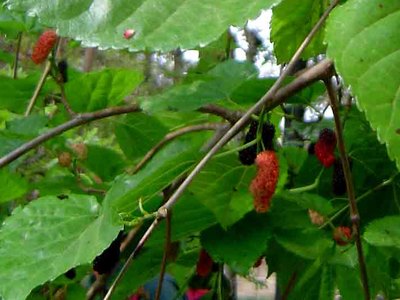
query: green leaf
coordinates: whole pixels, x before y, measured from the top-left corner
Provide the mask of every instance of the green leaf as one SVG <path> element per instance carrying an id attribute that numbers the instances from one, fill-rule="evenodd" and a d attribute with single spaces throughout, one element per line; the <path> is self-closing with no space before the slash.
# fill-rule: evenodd
<path id="1" fill-rule="evenodd" d="M 400 216 L 389 216 L 376 220 L 370 223 L 367 227 L 363 237 L 367 242 L 373 245 L 378 246 L 391 247 L 395 247 L 400 248 Z"/>
<path id="2" fill-rule="evenodd" d="M 281 230 L 275 237 L 278 243 L 287 250 L 294 253 L 299 256 L 308 259 L 315 259 L 324 255 L 329 248 L 333 245 L 333 241 L 327 237 L 324 233 L 316 228 L 304 230 Z"/>
<path id="3" fill-rule="evenodd" d="M 168 132 L 167 128 L 156 118 L 143 113 L 134 113 L 126 116 L 120 120 L 115 121 L 115 132 L 119 145 L 129 159 L 134 159 L 143 155 L 161 140 Z"/>
<path id="4" fill-rule="evenodd" d="M 15 199 L 24 195 L 28 190 L 28 185 L 26 180 L 16 174 L 10 172 L 7 168 L 0 169 L 0 203 L 6 202 Z"/>
<path id="5" fill-rule="evenodd" d="M 124 167 L 124 161 L 120 154 L 111 149 L 95 145 L 87 145 L 88 153 L 87 158 L 84 163 L 84 164 L 104 181 L 111 181 L 116 176 L 121 173 Z"/>
<path id="6" fill-rule="evenodd" d="M 341 295 L 343 300 L 365 299 L 362 288 L 358 269 L 352 268 L 341 267 L 337 267 L 336 280 L 337 286 L 339 290 L 339 294 Z"/>
<path id="7" fill-rule="evenodd" d="M 219 100 L 228 98 L 233 91 L 245 81 L 256 74 L 256 69 L 252 64 L 246 63 L 241 63 L 233 60 L 229 60 L 218 65 L 203 76 L 191 83 L 187 84 L 178 85 L 160 94 L 143 98 L 141 105 L 142 109 L 153 113 L 163 110 L 170 110 L 187 111 L 194 110 L 203 105 L 214 102 Z"/>
<path id="8" fill-rule="evenodd" d="M 79 112 L 93 111 L 104 108 L 108 106 L 114 106 L 122 103 L 125 97 L 129 95 L 139 84 L 144 77 L 137 71 L 125 69 L 106 69 L 99 72 L 95 72 L 83 74 L 68 82 L 65 87 L 66 98 L 74 111 Z"/>
<path id="9" fill-rule="evenodd" d="M 12 216 L 6 219 L 0 231 L 0 254 L 2 258 L 0 262 L 0 295 L 6 300 L 18 300 L 26 298 L 34 287 L 57 277 L 76 265 L 90 263 L 94 257 L 104 250 L 116 236 L 121 227 L 110 224 L 110 216 L 101 212 L 101 208 L 94 196 L 70 195 L 67 199 L 61 200 L 55 197 L 45 197 L 38 199 L 24 207 L 15 209 Z"/>
<path id="10" fill-rule="evenodd" d="M 25 78 L 17 79 L 12 79 L 12 78 L 0 75 L 0 109 L 7 109 L 13 112 L 17 113 L 21 113 L 25 111 L 28 102 L 32 95 L 36 85 L 39 78 L 39 73 Z M 46 93 L 48 89 L 46 84 L 39 94 L 39 97 Z"/>
<path id="11" fill-rule="evenodd" d="M 302 42 L 317 22 L 329 3 L 329 1 L 323 0 L 304 0 L 300 3 L 296 0 L 283 0 L 280 4 L 274 7 L 271 22 L 271 40 L 274 45 L 274 52 L 277 58 L 279 64 L 286 62 L 288 62 Z M 325 47 L 323 44 L 324 34 L 324 30 L 320 29 L 318 33 L 303 53 L 301 57 L 306 59 L 320 54 L 325 52 Z"/>
<path id="12" fill-rule="evenodd" d="M 357 103 L 360 109 L 365 111 L 366 117 L 372 128 L 376 130 L 379 140 L 387 145 L 389 157 L 397 162 L 397 167 L 400 168 L 400 120 L 399 116 L 400 112 L 400 40 L 398 36 L 398 28 L 400 28 L 400 2 L 396 0 L 381 1 L 377 0 L 366 1 L 360 0 L 349 1 L 335 10 L 328 23 L 326 40 L 328 44 L 327 55 L 335 60 L 335 66 L 347 85 L 351 86 L 352 91 L 357 98 Z"/>
<path id="13" fill-rule="evenodd" d="M 333 206 L 329 200 L 317 194 L 307 193 L 292 193 L 287 192 L 279 194 L 281 195 L 279 196 L 284 197 L 287 201 L 291 201 L 297 204 L 301 207 L 305 209 L 311 209 L 316 211 L 326 216 L 327 216 L 333 212 Z"/>
<path id="14" fill-rule="evenodd" d="M 271 224 L 264 214 L 258 214 L 251 212 L 238 222 L 225 231 L 221 226 L 217 225 L 210 228 L 203 232 L 201 236 L 201 244 L 212 257 L 214 261 L 227 263 L 236 271 L 247 275 L 248 270 L 266 250 L 267 244 L 271 237 Z"/>
<path id="15" fill-rule="evenodd" d="M 117 178 L 112 187 L 107 194 L 104 201 L 118 212 L 133 212 L 138 206 L 138 202 L 141 197 L 143 203 L 154 197 L 174 179 L 189 169 L 197 159 L 199 152 L 199 145 L 191 140 L 179 140 L 168 145 L 157 154 L 143 169 L 133 176 L 123 175 Z"/>
<path id="16" fill-rule="evenodd" d="M 238 160 L 237 154 L 212 160 L 196 178 L 190 188 L 190 189 L 206 207 L 214 213 L 219 222 L 225 229 L 229 226 L 237 221 L 241 218 L 248 212 L 253 209 L 253 200 L 248 188 L 255 173 L 255 169 L 241 165 Z"/>
<path id="17" fill-rule="evenodd" d="M 47 117 L 42 115 L 33 114 L 23 118 L 15 119 L 6 123 L 6 127 L 10 132 L 21 135 L 21 136 L 34 137 L 39 134 L 42 129 L 44 128 L 47 123 Z"/>
<path id="18" fill-rule="evenodd" d="M 215 40 L 232 25 L 244 25 L 247 19 L 256 17 L 262 9 L 268 9 L 279 0 L 256 0 L 252 1 L 224 0 L 216 2 L 211 0 L 198 1 L 194 0 L 139 0 L 134 2 L 127 0 L 122 0 L 106 2 L 98 2 L 91 0 L 82 0 L 55 2 L 49 2 L 45 0 L 10 0 L 6 2 L 9 8 L 25 12 L 30 15 L 37 15 L 43 24 L 57 28 L 61 36 L 67 36 L 83 41 L 85 45 L 119 48 L 129 48 L 133 50 L 141 50 L 150 49 L 164 52 L 178 48 L 191 49 L 200 45 L 203 46 Z M 132 39 L 128 40 L 123 37 L 125 29 L 133 29 L 136 33 Z"/>

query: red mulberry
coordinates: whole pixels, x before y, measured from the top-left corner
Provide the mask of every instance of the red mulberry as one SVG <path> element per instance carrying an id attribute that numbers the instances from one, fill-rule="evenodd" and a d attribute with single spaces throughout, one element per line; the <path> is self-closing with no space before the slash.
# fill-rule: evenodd
<path id="1" fill-rule="evenodd" d="M 260 213 L 266 212 L 269 210 L 272 197 L 275 191 L 279 176 L 279 164 L 278 159 L 275 152 L 268 150 L 269 151 L 264 151 L 258 154 L 256 160 L 256 164 L 258 168 L 256 176 L 251 183 L 250 190 L 253 195 L 254 199 L 254 206 L 256 211 Z"/>
<path id="2" fill-rule="evenodd" d="M 334 163 L 335 159 L 334 152 L 336 145 L 336 138 L 335 133 L 330 129 L 326 128 L 321 131 L 321 132 L 318 140 L 314 148 L 315 154 L 318 159 L 324 167 L 329 168 Z"/>
<path id="3" fill-rule="evenodd" d="M 196 272 L 198 276 L 203 277 L 205 277 L 209 275 L 212 270 L 213 266 L 213 261 L 209 254 L 203 249 L 200 252 L 199 257 L 196 268 Z"/>
<path id="4" fill-rule="evenodd" d="M 55 44 L 57 39 L 57 34 L 52 30 L 48 30 L 43 33 L 39 38 L 34 47 L 32 54 L 32 61 L 36 64 L 40 64 L 45 61 Z"/>
<path id="5" fill-rule="evenodd" d="M 351 228 L 349 227 L 344 226 L 340 226 L 336 228 L 335 228 L 333 232 L 333 238 L 336 242 L 338 245 L 343 246 L 347 244 L 348 244 L 352 234 L 351 232 Z"/>

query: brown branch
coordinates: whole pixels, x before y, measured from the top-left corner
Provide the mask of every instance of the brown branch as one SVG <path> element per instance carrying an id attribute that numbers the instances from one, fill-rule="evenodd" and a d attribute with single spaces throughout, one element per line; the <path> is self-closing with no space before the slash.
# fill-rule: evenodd
<path id="1" fill-rule="evenodd" d="M 206 123 L 202 124 L 184 127 L 172 132 L 167 134 L 164 138 L 151 149 L 148 151 L 141 161 L 137 164 L 132 172 L 134 174 L 138 172 L 164 145 L 178 137 L 188 133 L 199 131 L 210 130 L 216 130 L 221 126 L 225 124 L 221 123 Z"/>
<path id="2" fill-rule="evenodd" d="M 297 278 L 297 273 L 298 272 L 294 271 L 289 279 L 288 283 L 287 284 L 283 294 L 281 298 L 283 300 L 287 300 L 290 293 L 293 289 L 295 285 Z"/>
<path id="3" fill-rule="evenodd" d="M 203 106 L 198 109 L 199 112 L 212 114 L 223 118 L 233 124 L 237 122 L 243 114 L 242 112 L 236 111 L 232 111 L 228 109 L 212 104 L 209 104 Z"/>
<path id="4" fill-rule="evenodd" d="M 331 77 L 327 77 L 324 81 L 330 101 L 334 117 L 338 147 L 342 164 L 344 176 L 345 178 L 349 203 L 352 226 L 352 230 L 355 238 L 362 282 L 364 291 L 365 300 L 370 300 L 370 295 L 367 272 L 365 260 L 363 252 L 360 234 L 360 218 L 356 201 L 352 175 L 348 158 L 345 147 L 343 135 L 343 130 L 340 118 L 337 96 L 333 85 L 331 81 Z"/>
<path id="5" fill-rule="evenodd" d="M 130 105 L 110 108 L 108 108 L 93 112 L 76 115 L 76 117 L 58 126 L 51 129 L 43 134 L 20 146 L 6 155 L 0 158 L 0 168 L 3 167 L 46 141 L 71 129 L 96 120 L 106 118 L 112 116 L 134 112 L 142 111 L 137 104 Z"/>
<path id="6" fill-rule="evenodd" d="M 15 59 L 13 69 L 13 79 L 17 79 L 18 67 L 19 59 L 20 49 L 22 38 L 22 32 L 19 32 L 17 36 L 17 45 L 15 55 Z"/>
<path id="7" fill-rule="evenodd" d="M 274 107 L 280 104 L 280 101 L 274 101 L 275 95 L 278 94 L 279 88 L 286 78 L 291 72 L 295 64 L 313 37 L 322 26 L 329 14 L 338 3 L 340 0 L 334 0 L 329 7 L 324 13 L 300 46 L 281 75 L 267 93 L 252 107 L 247 111 L 209 151 L 190 173 L 174 193 L 164 205 L 160 207 L 156 218 L 147 230 L 138 244 L 130 256 L 126 261 L 120 272 L 114 281 L 104 299 L 105 300 L 109 300 L 118 284 L 126 272 L 132 260 L 144 245 L 147 240 L 151 235 L 153 231 L 161 220 L 165 218 L 169 209 L 173 206 L 185 190 L 195 177 L 212 157 L 231 139 L 236 135 L 238 131 L 246 125 L 250 119 L 252 114 L 259 112 L 265 106 L 265 111 L 269 111 Z M 328 59 L 325 64 L 331 67 L 331 63 Z M 286 93 L 284 92 L 280 94 L 281 98 Z M 326 73 L 327 69 L 323 69 L 324 73 Z"/>

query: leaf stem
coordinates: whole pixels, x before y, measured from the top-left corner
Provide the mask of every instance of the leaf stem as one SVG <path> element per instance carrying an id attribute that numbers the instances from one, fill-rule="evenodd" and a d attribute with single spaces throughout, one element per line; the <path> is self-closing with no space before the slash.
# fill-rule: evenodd
<path id="1" fill-rule="evenodd" d="M 20 49 L 22 38 L 22 32 L 19 32 L 17 36 L 17 45 L 15 53 L 15 59 L 13 69 L 13 79 L 17 79 L 18 75 L 18 67 L 19 59 Z"/>
<path id="2" fill-rule="evenodd" d="M 343 135 L 343 130 L 340 118 L 339 110 L 336 92 L 331 80 L 333 79 L 329 75 L 324 81 L 328 94 L 334 117 L 337 141 L 345 179 L 346 183 L 348 197 L 350 210 L 350 217 L 352 224 L 352 230 L 355 238 L 361 278 L 364 292 L 364 296 L 366 300 L 370 300 L 370 295 L 366 265 L 360 235 L 360 217 L 359 215 L 351 171 L 349 162 L 345 147 Z"/>
<path id="3" fill-rule="evenodd" d="M 322 168 L 319 174 L 316 178 L 314 182 L 314 183 L 311 184 L 306 186 L 290 189 L 289 188 L 288 192 L 293 193 L 300 193 L 309 191 L 314 189 L 318 187 L 320 179 L 321 176 L 324 170 L 323 168 Z"/>

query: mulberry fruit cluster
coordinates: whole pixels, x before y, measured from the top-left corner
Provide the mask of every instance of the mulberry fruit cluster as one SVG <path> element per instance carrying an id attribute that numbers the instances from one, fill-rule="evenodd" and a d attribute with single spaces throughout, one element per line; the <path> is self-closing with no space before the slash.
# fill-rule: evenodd
<path id="1" fill-rule="evenodd" d="M 334 152 L 336 145 L 336 138 L 335 134 L 331 129 L 325 128 L 320 133 L 319 138 L 314 148 L 315 155 L 324 167 L 328 168 L 333 165 L 333 164 L 335 160 Z"/>
<path id="2" fill-rule="evenodd" d="M 115 266 L 119 260 L 120 256 L 120 249 L 121 241 L 120 234 L 110 245 L 107 249 L 106 249 L 98 256 L 94 259 L 93 264 L 93 270 L 100 274 L 110 273 Z"/>
<path id="3" fill-rule="evenodd" d="M 273 140 L 275 133 L 275 129 L 272 124 L 267 122 L 262 126 L 261 130 L 261 134 L 262 142 L 266 150 L 273 150 Z M 240 151 L 239 152 L 239 158 L 240 162 L 244 165 L 252 165 L 256 159 L 257 153 L 257 145 L 255 144 Z M 249 128 L 248 132 L 246 134 L 244 144 L 246 144 L 256 139 L 257 135 L 257 130 L 259 125 L 259 121 L 252 121 Z"/>
<path id="4" fill-rule="evenodd" d="M 256 156 L 257 173 L 250 186 L 250 192 L 253 194 L 255 210 L 259 213 L 263 213 L 268 211 L 270 207 L 270 203 L 272 198 L 275 191 L 279 176 L 279 164 L 278 159 L 274 151 L 267 150 L 260 153 Z"/>
<path id="5" fill-rule="evenodd" d="M 33 49 L 32 56 L 31 55 L 32 61 L 36 64 L 40 64 L 45 61 L 56 43 L 57 39 L 57 34 L 52 30 L 48 30 L 43 33 L 39 38 L 36 43 Z"/>
<path id="6" fill-rule="evenodd" d="M 196 272 L 198 276 L 202 277 L 206 277 L 211 273 L 213 266 L 214 263 L 210 255 L 203 249 L 200 252 L 198 261 L 196 267 Z"/>
<path id="7" fill-rule="evenodd" d="M 336 242 L 338 245 L 343 246 L 347 244 L 351 238 L 352 234 L 351 228 L 346 226 L 340 226 L 336 228 L 335 228 L 333 232 L 333 238 Z"/>

